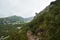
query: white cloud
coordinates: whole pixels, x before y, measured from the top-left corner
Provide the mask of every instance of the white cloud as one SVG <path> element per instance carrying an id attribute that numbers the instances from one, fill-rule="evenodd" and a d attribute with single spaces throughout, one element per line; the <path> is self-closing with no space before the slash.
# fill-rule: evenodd
<path id="1" fill-rule="evenodd" d="M 15 15 L 26 17 L 34 16 L 35 14 L 35 12 L 39 12 L 44 9 L 47 5 L 49 5 L 51 1 L 56 1 L 54 0 L 0 0 L 0 17 L 8 16 Z"/>

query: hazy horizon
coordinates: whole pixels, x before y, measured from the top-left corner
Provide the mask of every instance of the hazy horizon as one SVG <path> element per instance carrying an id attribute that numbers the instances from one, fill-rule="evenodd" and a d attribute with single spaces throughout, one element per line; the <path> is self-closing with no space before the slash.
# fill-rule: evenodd
<path id="1" fill-rule="evenodd" d="M 6 17 L 14 15 L 19 16 L 21 16 L 25 18 L 35 16 L 36 11 L 37 13 L 41 11 L 53 1 L 56 1 L 54 0 L 0 0 L 0 17 Z"/>

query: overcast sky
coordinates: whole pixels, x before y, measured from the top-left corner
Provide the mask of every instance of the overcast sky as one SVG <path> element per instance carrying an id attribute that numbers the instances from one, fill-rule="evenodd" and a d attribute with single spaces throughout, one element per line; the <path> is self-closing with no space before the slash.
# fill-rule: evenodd
<path id="1" fill-rule="evenodd" d="M 27 18 L 25 17 L 30 17 L 35 15 L 35 12 L 37 12 L 37 13 L 41 11 L 47 6 L 49 5 L 51 1 L 56 1 L 54 0 L 0 0 L 0 17 L 12 16 L 13 15 L 21 16 Z"/>

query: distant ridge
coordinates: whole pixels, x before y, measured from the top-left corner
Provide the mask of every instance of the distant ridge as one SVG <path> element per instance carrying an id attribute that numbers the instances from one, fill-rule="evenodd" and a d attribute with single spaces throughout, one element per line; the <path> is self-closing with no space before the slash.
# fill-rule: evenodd
<path id="1" fill-rule="evenodd" d="M 28 22 L 32 20 L 33 18 L 34 17 L 24 18 L 20 16 L 13 15 L 13 16 L 6 17 L 4 18 L 0 18 L 0 24 L 23 24 Z"/>

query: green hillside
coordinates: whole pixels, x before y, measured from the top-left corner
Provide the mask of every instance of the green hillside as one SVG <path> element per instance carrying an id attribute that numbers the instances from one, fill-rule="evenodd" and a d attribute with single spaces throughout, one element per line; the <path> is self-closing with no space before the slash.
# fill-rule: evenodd
<path id="1" fill-rule="evenodd" d="M 15 34 L 16 31 L 18 33 L 21 27 L 23 27 L 23 25 L 25 25 L 27 23 L 27 21 L 31 21 L 32 19 L 29 18 L 26 19 L 26 18 L 20 17 L 20 16 L 16 16 L 15 14 L 14 16 L 6 17 L 5 18 L 0 18 L 0 40 L 5 40 L 3 38 L 5 38 L 5 37 L 9 37 L 10 35 Z M 27 20 L 27 21 L 24 21 Z M 2 37 L 4 37 L 2 38 Z M 29 19 L 29 20 L 28 20 Z M 1 38 L 2 38 L 2 39 Z"/>
<path id="2" fill-rule="evenodd" d="M 39 29 L 40 31 L 39 32 L 42 34 L 39 36 L 37 36 L 41 38 L 41 40 L 60 40 L 60 0 L 55 0 L 57 1 L 51 2 L 51 4 L 42 11 L 36 15 L 32 21 L 25 26 L 27 27 L 23 27 L 21 33 L 21 40 L 28 40 L 27 37 L 28 39 L 27 34 L 28 29 L 29 30 L 34 34 L 32 35 L 37 35 L 38 31 Z M 41 31 L 42 29 L 44 31 Z M 41 33 L 41 32 L 42 32 L 43 33 Z"/>
<path id="3" fill-rule="evenodd" d="M 11 33 L 9 38 L 5 40 L 28 40 L 27 32 L 30 31 L 31 31 L 30 34 L 32 31 L 32 35 L 34 35 L 38 37 L 39 38 L 41 39 L 39 40 L 60 40 L 60 0 L 55 0 L 57 1 L 51 2 L 51 4 L 42 11 L 35 16 L 33 20 L 25 25 L 23 25 L 23 27 L 18 31 L 20 32 L 16 31 L 18 32 L 13 32 Z"/>
<path id="4" fill-rule="evenodd" d="M 1 18 L 0 19 L 0 24 L 20 24 L 24 23 L 24 19 L 22 17 L 16 16 L 9 16 L 11 17 Z"/>
<path id="5" fill-rule="evenodd" d="M 21 24 L 28 23 L 29 20 L 30 22 L 33 18 L 34 17 L 29 18 L 25 18 L 18 16 L 15 15 L 13 16 L 2 18 L 0 18 L 0 24 L 14 24 L 12 25 L 17 24 Z"/>

